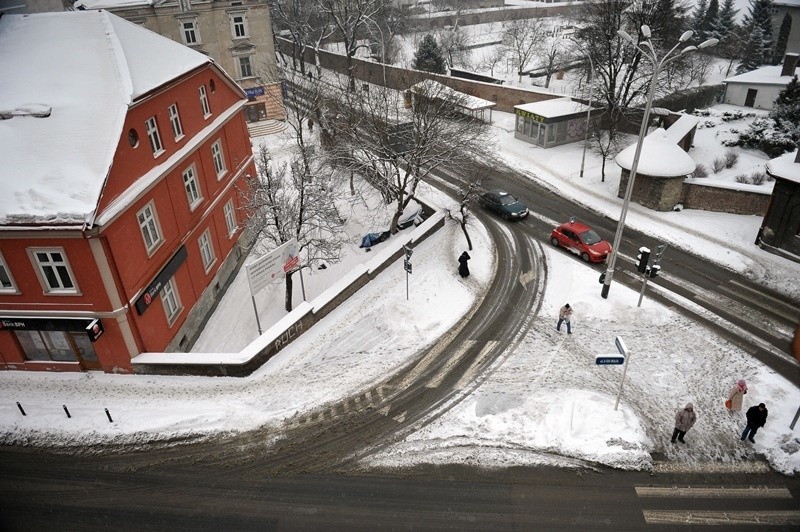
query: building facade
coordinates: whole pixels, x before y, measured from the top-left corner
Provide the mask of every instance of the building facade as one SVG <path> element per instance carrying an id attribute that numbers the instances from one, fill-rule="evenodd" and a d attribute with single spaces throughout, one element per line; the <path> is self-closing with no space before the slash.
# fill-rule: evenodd
<path id="1" fill-rule="evenodd" d="M 273 119 L 285 121 L 286 115 L 276 69 L 276 61 L 269 6 L 265 0 L 80 0 L 74 4 L 76 9 L 104 9 L 141 26 L 211 57 L 245 90 L 248 98 L 245 114 L 247 121 L 251 123 Z"/>
<path id="2" fill-rule="evenodd" d="M 16 75 L 0 88 L 0 157 L 5 161 L 0 170 L 0 243 L 0 369 L 20 370 L 131 372 L 131 359 L 143 352 L 180 351 L 192 342 L 221 285 L 238 266 L 244 214 L 241 207 L 249 176 L 256 175 L 244 111 L 247 100 L 242 89 L 209 58 L 104 11 L 72 12 L 0 17 L 0 49 L 15 50 L 15 54 L 0 54 L 0 68 Z"/>

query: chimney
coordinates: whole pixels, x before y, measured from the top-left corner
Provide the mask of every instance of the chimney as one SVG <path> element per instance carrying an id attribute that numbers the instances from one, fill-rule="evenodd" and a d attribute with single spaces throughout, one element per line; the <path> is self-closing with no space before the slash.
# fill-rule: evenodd
<path id="1" fill-rule="evenodd" d="M 798 59 L 800 58 L 800 54 L 796 53 L 787 53 L 784 58 L 783 66 L 782 67 L 781 76 L 794 76 L 798 63 Z"/>

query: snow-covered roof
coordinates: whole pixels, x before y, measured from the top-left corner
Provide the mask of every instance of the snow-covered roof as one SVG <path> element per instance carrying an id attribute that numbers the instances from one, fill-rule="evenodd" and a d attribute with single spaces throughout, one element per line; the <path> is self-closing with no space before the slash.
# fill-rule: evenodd
<path id="1" fill-rule="evenodd" d="M 767 171 L 770 175 L 795 182 L 800 183 L 800 163 L 795 162 L 799 152 L 796 149 L 795 151 L 787 153 L 769 161 L 766 166 Z"/>
<path id="2" fill-rule="evenodd" d="M 75 2 L 74 7 L 78 9 L 86 9 L 90 10 L 103 9 L 112 9 L 142 6 L 149 6 L 154 4 L 163 3 L 163 1 L 159 2 L 158 0 L 80 0 Z"/>
<path id="3" fill-rule="evenodd" d="M 568 97 L 558 98 L 543 101 L 524 104 L 514 106 L 514 108 L 541 116 L 545 118 L 555 118 L 580 113 L 585 113 L 590 109 L 588 105 L 575 101 Z"/>
<path id="4" fill-rule="evenodd" d="M 695 170 L 696 164 L 688 154 L 682 149 L 669 137 L 664 129 L 658 128 L 645 137 L 643 142 L 637 170 L 638 173 L 656 177 L 671 177 L 687 175 Z M 618 154 L 615 161 L 622 169 L 631 170 L 636 147 L 636 142 Z"/>
<path id="5" fill-rule="evenodd" d="M 128 108 L 137 98 L 210 61 L 208 57 L 105 11 L 70 11 L 22 15 L 6 15 L 0 18 L 0 71 L 13 74 L 0 76 L 0 113 L 11 117 L 0 122 L 0 224 L 80 225 L 90 218 L 97 205 L 104 181 L 110 169 Z M 50 115 L 42 118 L 31 116 L 30 111 L 46 114 Z"/>
<path id="6" fill-rule="evenodd" d="M 733 83 L 753 85 L 767 85 L 786 86 L 791 80 L 793 76 L 781 76 L 782 65 L 776 66 L 765 66 L 752 71 L 725 79 L 722 83 Z M 800 67 L 795 69 L 795 75 L 800 75 Z"/>
<path id="7" fill-rule="evenodd" d="M 699 121 L 699 117 L 684 114 L 666 130 L 666 136 L 676 144 L 680 141 L 696 126 Z"/>
<path id="8" fill-rule="evenodd" d="M 427 79 L 412 86 L 410 90 L 425 95 L 435 97 L 448 98 L 452 98 L 458 102 L 459 107 L 472 111 L 490 108 L 495 106 L 497 102 L 494 102 L 466 94 L 455 90 L 445 85 L 430 79 Z"/>

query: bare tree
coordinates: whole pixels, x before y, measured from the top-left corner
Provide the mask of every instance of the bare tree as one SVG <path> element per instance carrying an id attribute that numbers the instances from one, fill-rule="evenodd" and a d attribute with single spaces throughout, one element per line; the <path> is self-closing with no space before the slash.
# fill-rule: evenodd
<path id="1" fill-rule="evenodd" d="M 476 203 L 478 196 L 483 189 L 482 184 L 482 175 L 473 169 L 466 174 L 463 183 L 457 194 L 458 203 L 457 208 L 448 210 L 448 217 L 453 220 L 459 223 L 466 240 L 469 252 L 473 250 L 473 246 L 468 228 L 472 223 L 473 218 L 471 208 Z"/>
<path id="2" fill-rule="evenodd" d="M 275 35 L 288 34 L 292 41 L 293 46 L 292 55 L 292 66 L 299 69 L 302 73 L 306 73 L 305 58 L 305 51 L 310 45 L 316 52 L 322 41 L 330 36 L 333 30 L 325 15 L 315 8 L 314 4 L 305 0 L 271 0 L 271 12 Z"/>
<path id="3" fill-rule="evenodd" d="M 441 30 L 436 33 L 436 39 L 440 47 L 447 58 L 450 67 L 458 65 L 463 67 L 465 64 L 469 41 L 469 36 L 459 26 L 457 21 L 454 27 Z"/>
<path id="4" fill-rule="evenodd" d="M 620 123 L 618 118 L 602 116 L 598 118 L 594 117 L 593 123 L 586 126 L 590 128 L 593 151 L 601 156 L 602 161 L 601 170 L 601 182 L 605 182 L 605 172 L 607 160 L 617 154 L 621 148 L 618 128 Z M 605 129 L 600 127 L 600 123 L 605 123 Z"/>
<path id="5" fill-rule="evenodd" d="M 537 47 L 545 37 L 546 31 L 545 23 L 539 18 L 533 18 L 529 19 L 516 19 L 503 22 L 503 40 L 513 58 L 518 71 L 520 82 L 523 73 L 532 59 L 536 56 Z"/>
<path id="6" fill-rule="evenodd" d="M 488 69 L 490 72 L 490 76 L 494 77 L 494 70 L 506 59 L 507 51 L 504 47 L 500 46 L 495 48 L 488 55 L 484 56 L 479 65 L 479 68 L 484 69 Z"/>

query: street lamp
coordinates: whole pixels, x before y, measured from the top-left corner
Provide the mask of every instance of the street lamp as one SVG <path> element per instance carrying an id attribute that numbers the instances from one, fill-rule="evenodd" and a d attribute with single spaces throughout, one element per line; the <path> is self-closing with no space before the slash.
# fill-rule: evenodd
<path id="1" fill-rule="evenodd" d="M 607 298 L 613 276 L 624 225 L 636 175 L 643 142 L 647 129 L 652 103 L 659 74 L 664 65 L 689 53 L 715 45 L 719 39 L 709 39 L 697 46 L 688 46 L 682 49 L 678 55 L 670 56 L 681 44 L 689 40 L 693 34 L 691 30 L 683 33 L 676 44 L 659 59 L 650 41 L 651 31 L 647 25 L 643 25 L 640 30 L 644 38 L 638 45 L 631 36 L 623 30 L 618 30 L 617 35 L 624 40 L 633 45 L 646 57 L 653 63 L 653 70 L 645 108 L 624 197 L 622 208 L 615 235 L 611 254 L 605 276 L 601 294 L 602 298 Z"/>
<path id="2" fill-rule="evenodd" d="M 581 179 L 584 175 L 585 160 L 588 142 L 588 137 L 590 126 L 590 115 L 592 108 L 593 95 L 594 73 L 593 61 L 590 53 L 585 53 L 590 63 L 589 93 L 588 107 L 587 112 L 585 134 L 580 171 Z"/>

